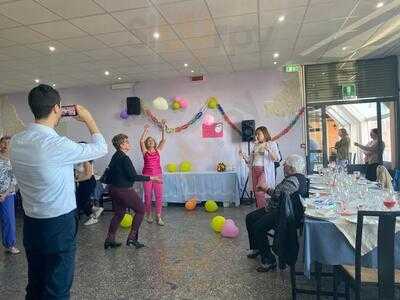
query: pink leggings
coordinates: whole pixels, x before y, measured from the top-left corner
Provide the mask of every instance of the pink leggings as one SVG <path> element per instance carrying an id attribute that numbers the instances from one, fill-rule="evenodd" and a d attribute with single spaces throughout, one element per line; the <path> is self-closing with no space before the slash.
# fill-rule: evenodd
<path id="1" fill-rule="evenodd" d="M 152 197 L 153 191 L 154 191 L 156 202 L 156 211 L 157 215 L 161 215 L 163 199 L 163 182 L 145 181 L 143 184 L 144 188 L 145 208 L 145 213 L 150 215 L 151 211 L 152 201 Z M 161 174 L 157 175 L 153 175 L 155 176 L 159 176 L 162 178 Z"/>
<path id="2" fill-rule="evenodd" d="M 251 169 L 252 174 L 252 178 L 253 192 L 255 193 L 256 203 L 256 207 L 258 208 L 262 208 L 266 206 L 266 193 L 262 191 L 257 191 L 257 187 L 260 186 L 265 187 L 266 185 L 266 180 L 264 171 L 264 167 L 260 166 L 253 166 Z"/>

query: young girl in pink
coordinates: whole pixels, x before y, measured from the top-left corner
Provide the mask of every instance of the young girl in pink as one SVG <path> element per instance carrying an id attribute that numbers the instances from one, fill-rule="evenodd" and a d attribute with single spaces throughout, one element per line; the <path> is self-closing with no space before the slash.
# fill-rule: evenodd
<path id="1" fill-rule="evenodd" d="M 149 129 L 149 125 L 145 125 L 140 141 L 140 145 L 144 160 L 144 165 L 143 169 L 142 174 L 146 176 L 157 176 L 162 177 L 162 170 L 160 162 L 160 153 L 165 143 L 165 121 L 163 121 L 162 126 L 162 136 L 158 146 L 155 140 L 151 137 L 146 137 Z M 152 211 L 152 196 L 154 191 L 156 202 L 156 207 L 157 221 L 158 225 L 163 226 L 164 222 L 161 217 L 161 213 L 163 201 L 163 185 L 162 181 L 158 182 L 152 181 L 146 181 L 143 183 L 144 187 L 145 209 L 146 218 L 147 222 L 151 223 L 153 222 Z"/>

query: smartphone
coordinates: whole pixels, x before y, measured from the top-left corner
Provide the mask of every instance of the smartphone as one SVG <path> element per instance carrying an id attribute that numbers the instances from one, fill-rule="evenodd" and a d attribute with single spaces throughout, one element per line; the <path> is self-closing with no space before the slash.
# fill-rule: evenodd
<path id="1" fill-rule="evenodd" d="M 61 113 L 62 117 L 68 117 L 77 116 L 77 114 L 76 105 L 64 105 L 66 106 L 61 106 Z"/>

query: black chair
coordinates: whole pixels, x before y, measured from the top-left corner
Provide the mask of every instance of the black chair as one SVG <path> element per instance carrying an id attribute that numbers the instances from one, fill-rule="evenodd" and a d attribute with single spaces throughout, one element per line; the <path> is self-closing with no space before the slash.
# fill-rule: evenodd
<path id="1" fill-rule="evenodd" d="M 395 299 L 395 286 L 400 287 L 400 271 L 395 269 L 394 251 L 395 241 L 395 232 L 396 218 L 400 215 L 400 211 L 359 211 L 357 221 L 356 243 L 355 252 L 355 266 L 347 265 L 338 266 L 337 270 L 340 275 L 344 276 L 346 285 L 346 299 L 350 299 L 350 286 L 354 289 L 355 295 L 355 299 L 360 300 L 361 287 L 364 285 L 370 285 L 378 287 L 378 299 Z M 377 248 L 378 268 L 369 268 L 361 267 L 362 263 L 361 251 L 363 224 L 365 216 L 378 217 L 378 244 Z M 337 288 L 337 283 L 333 285 Z M 334 279 L 337 280 L 337 275 Z"/>

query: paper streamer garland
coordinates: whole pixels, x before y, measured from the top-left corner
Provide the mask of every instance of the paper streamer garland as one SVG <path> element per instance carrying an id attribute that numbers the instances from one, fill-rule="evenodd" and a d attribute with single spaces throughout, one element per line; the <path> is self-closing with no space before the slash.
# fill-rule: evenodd
<path id="1" fill-rule="evenodd" d="M 166 125 L 166 133 L 177 133 L 182 131 L 186 129 L 191 125 L 197 122 L 204 114 L 208 108 L 207 102 L 202 108 L 191 120 L 184 124 L 175 128 L 171 128 Z M 291 121 L 289 125 L 271 139 L 274 141 L 277 140 L 288 133 L 292 129 L 299 119 L 303 114 L 306 108 L 302 107 L 298 112 L 293 120 Z M 230 125 L 232 129 L 236 131 L 239 135 L 243 135 L 242 134 L 241 130 L 236 126 L 225 112 L 220 104 L 217 104 L 217 109 L 221 114 L 226 122 Z M 162 123 L 149 109 L 145 108 L 144 111 L 145 113 L 150 119 L 153 122 L 160 128 L 162 128 Z"/>

